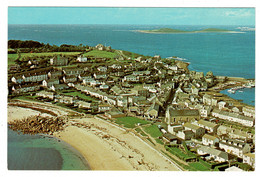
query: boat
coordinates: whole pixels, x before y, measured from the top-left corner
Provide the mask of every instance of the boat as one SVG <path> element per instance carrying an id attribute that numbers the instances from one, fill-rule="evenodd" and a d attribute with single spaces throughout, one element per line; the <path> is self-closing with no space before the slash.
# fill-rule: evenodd
<path id="1" fill-rule="evenodd" d="M 234 94 L 236 91 L 232 89 L 229 89 L 228 92 Z"/>

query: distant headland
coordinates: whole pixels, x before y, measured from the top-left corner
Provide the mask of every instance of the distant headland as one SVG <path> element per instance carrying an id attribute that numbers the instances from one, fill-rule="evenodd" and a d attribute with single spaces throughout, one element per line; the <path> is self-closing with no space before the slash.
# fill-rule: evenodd
<path id="1" fill-rule="evenodd" d="M 161 34 L 168 33 L 242 33 L 238 31 L 233 31 L 224 29 L 212 28 L 202 29 L 204 30 L 189 31 L 181 30 L 169 28 L 159 28 L 161 29 L 145 30 L 137 30 L 137 32 L 146 33 L 163 33 Z"/>

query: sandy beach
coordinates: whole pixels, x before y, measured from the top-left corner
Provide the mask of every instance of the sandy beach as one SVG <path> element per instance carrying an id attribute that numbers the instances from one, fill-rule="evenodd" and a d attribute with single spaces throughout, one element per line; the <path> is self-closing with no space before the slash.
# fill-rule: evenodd
<path id="1" fill-rule="evenodd" d="M 68 143 L 81 153 L 89 164 L 92 170 L 134 170 L 157 171 L 176 171 L 180 169 L 171 161 L 130 131 L 129 131 L 103 120 L 86 115 L 86 116 L 74 117 L 68 120 L 66 128 L 63 131 L 54 133 L 54 136 Z M 38 115 L 42 113 L 31 109 L 14 106 L 8 106 L 8 121 L 24 118 L 33 115 Z M 50 111 L 59 111 L 59 116 L 68 115 L 67 109 L 61 109 L 58 106 L 41 103 L 35 103 L 34 106 L 39 106 L 44 107 Z M 47 116 L 49 114 L 43 113 Z"/>

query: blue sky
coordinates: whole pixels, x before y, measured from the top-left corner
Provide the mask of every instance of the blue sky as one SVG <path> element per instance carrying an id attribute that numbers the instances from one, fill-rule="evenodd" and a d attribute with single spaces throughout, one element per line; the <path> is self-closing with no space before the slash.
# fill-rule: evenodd
<path id="1" fill-rule="evenodd" d="M 117 8 L 85 7 L 8 7 L 8 24 L 158 24 L 181 25 L 255 25 L 255 8 Z"/>

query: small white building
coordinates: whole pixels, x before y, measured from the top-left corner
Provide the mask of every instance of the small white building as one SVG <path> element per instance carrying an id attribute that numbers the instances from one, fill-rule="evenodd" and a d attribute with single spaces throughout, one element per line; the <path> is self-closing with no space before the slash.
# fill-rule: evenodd
<path id="1" fill-rule="evenodd" d="M 249 153 L 251 149 L 249 144 L 233 139 L 224 139 L 219 142 L 219 148 L 226 150 L 224 151 L 230 153 L 237 156 L 241 158 L 243 158 L 243 155 Z"/>
<path id="2" fill-rule="evenodd" d="M 255 168 L 255 153 L 246 153 L 248 154 L 244 154 L 243 157 L 243 163 L 247 163 L 248 164 L 254 168 Z"/>
<path id="3" fill-rule="evenodd" d="M 208 154 L 210 158 L 212 158 L 215 160 L 213 161 L 222 162 L 228 161 L 228 155 L 227 153 L 213 148 L 206 146 L 202 146 L 197 149 L 197 153 L 200 155 L 204 155 Z"/>
<path id="4" fill-rule="evenodd" d="M 214 145 L 219 142 L 219 139 L 217 137 L 207 134 L 205 134 L 202 138 L 202 144 L 207 146 L 211 145 L 215 146 Z"/>

